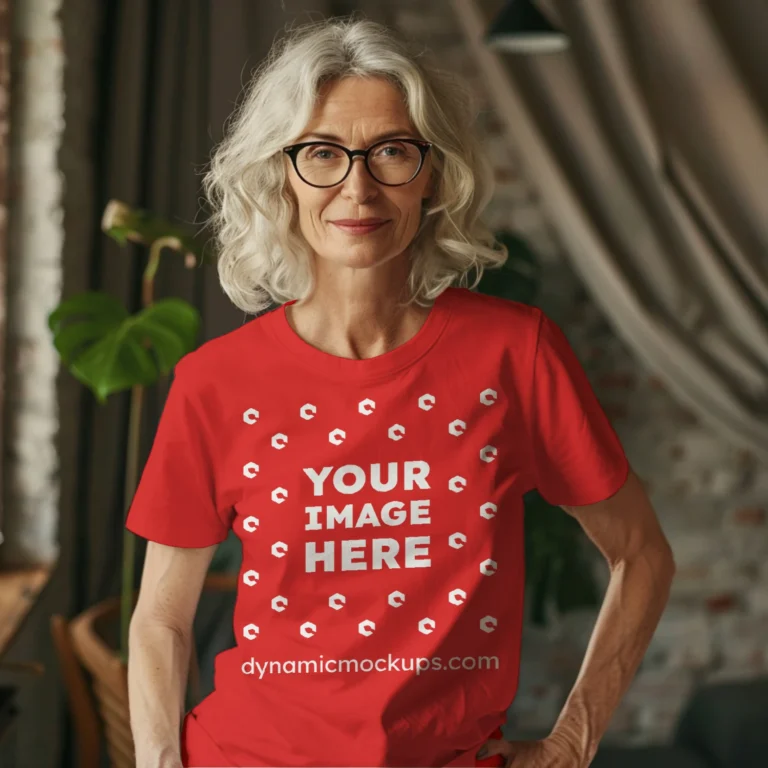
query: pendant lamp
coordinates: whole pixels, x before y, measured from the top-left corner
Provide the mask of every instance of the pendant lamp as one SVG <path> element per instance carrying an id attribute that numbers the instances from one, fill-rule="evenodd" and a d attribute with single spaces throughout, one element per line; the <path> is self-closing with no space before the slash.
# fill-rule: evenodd
<path id="1" fill-rule="evenodd" d="M 569 39 L 564 33 L 552 25 L 538 9 L 532 0 L 509 0 L 503 10 L 493 22 L 485 36 L 485 42 L 489 47 L 500 51 L 516 53 L 549 53 L 561 51 L 569 46 Z"/>

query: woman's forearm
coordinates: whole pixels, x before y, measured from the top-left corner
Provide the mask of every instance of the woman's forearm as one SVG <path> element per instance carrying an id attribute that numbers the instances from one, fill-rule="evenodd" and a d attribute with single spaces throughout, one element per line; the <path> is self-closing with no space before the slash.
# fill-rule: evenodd
<path id="1" fill-rule="evenodd" d="M 131 725 L 136 753 L 136 768 L 176 768 L 181 765 L 180 754 L 180 729 L 183 710 L 191 640 L 182 633 L 162 623 L 134 616 L 130 630 L 128 676 Z"/>
<path id="2" fill-rule="evenodd" d="M 588 766 L 593 758 L 615 710 L 632 681 L 649 645 L 667 602 L 675 569 L 673 557 L 663 549 L 649 549 L 629 561 L 623 561 L 612 568 L 610 582 L 577 679 L 549 738 L 560 743 L 573 757 L 573 766 Z"/>

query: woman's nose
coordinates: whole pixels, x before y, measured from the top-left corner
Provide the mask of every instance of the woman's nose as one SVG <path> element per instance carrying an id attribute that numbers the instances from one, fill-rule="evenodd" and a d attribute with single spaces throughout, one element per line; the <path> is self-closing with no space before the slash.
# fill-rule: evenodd
<path id="1" fill-rule="evenodd" d="M 355 156 L 352 161 L 352 165 L 346 178 L 343 183 L 344 190 L 356 195 L 364 195 L 369 196 L 376 191 L 376 182 L 369 173 L 365 164 L 364 158 L 360 156 Z"/>

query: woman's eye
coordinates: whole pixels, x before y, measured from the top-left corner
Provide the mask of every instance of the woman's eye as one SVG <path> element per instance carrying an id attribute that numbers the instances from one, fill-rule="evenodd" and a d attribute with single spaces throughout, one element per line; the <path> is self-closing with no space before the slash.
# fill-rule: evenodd
<path id="1" fill-rule="evenodd" d="M 331 147 L 326 146 L 324 147 L 309 147 L 305 155 L 306 158 L 312 160 L 317 159 L 321 160 L 334 158 L 339 156 L 338 151 Z"/>

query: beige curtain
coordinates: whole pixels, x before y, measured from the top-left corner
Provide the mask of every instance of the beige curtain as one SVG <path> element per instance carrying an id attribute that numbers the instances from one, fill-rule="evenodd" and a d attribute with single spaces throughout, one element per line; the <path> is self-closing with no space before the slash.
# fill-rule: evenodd
<path id="1" fill-rule="evenodd" d="M 529 55 L 493 52 L 482 40 L 490 22 L 504 5 L 503 0 L 453 0 L 453 5 L 498 111 L 577 271 L 618 334 L 684 404 L 726 438 L 768 459 L 768 88 L 768 68 L 765 64 L 768 5 L 764 0 L 544 0 L 538 6 L 570 36 L 570 48 L 560 53 Z"/>

